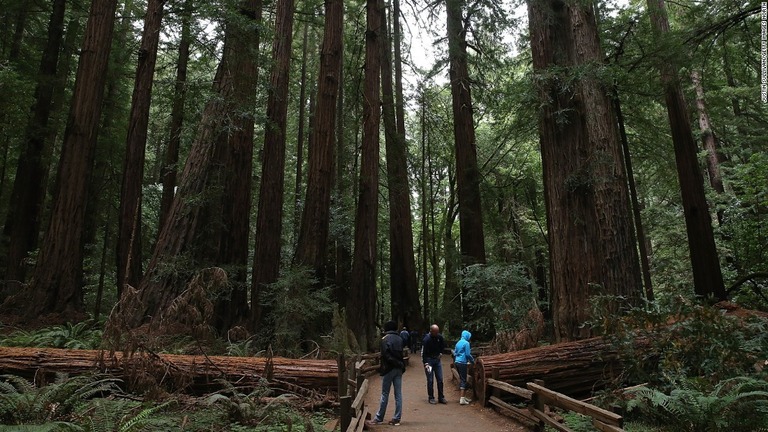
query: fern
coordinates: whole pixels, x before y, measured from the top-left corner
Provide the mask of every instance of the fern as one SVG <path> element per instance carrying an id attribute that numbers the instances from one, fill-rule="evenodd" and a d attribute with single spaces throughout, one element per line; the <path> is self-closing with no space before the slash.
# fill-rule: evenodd
<path id="1" fill-rule="evenodd" d="M 671 391 L 669 395 L 658 390 L 642 387 L 629 392 L 631 398 L 627 406 L 628 411 L 638 409 L 650 418 L 672 430 L 696 432 L 754 431 L 767 430 L 764 425 L 768 425 L 768 382 L 747 377 L 737 377 L 719 382 L 710 390 L 699 389 L 694 381 L 683 381 L 678 384 L 682 387 Z"/>
<path id="2" fill-rule="evenodd" d="M 119 426 L 118 432 L 131 432 L 146 424 L 152 415 L 168 406 L 174 402 L 172 399 L 162 404 L 155 406 L 146 408 Z"/>

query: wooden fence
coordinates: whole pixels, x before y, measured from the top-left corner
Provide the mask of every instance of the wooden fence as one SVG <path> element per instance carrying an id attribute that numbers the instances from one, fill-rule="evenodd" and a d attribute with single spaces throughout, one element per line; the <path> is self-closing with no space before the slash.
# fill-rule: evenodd
<path id="1" fill-rule="evenodd" d="M 604 409 L 572 398 L 560 393 L 547 389 L 541 381 L 527 383 L 525 388 L 512 385 L 494 378 L 487 380 L 486 385 L 492 388 L 491 395 L 486 402 L 500 409 L 504 413 L 537 431 L 543 430 L 545 425 L 563 432 L 571 432 L 571 430 L 558 419 L 551 415 L 552 411 L 549 407 L 554 407 L 578 413 L 592 418 L 592 423 L 596 430 L 604 432 L 623 432 L 623 417 L 617 414 Z M 504 401 L 503 395 L 512 402 Z M 521 402 L 515 406 L 514 401 Z M 526 407 L 516 406 L 522 404 Z"/>
<path id="2" fill-rule="evenodd" d="M 366 420 L 369 415 L 368 409 L 365 404 L 365 401 L 370 384 L 369 376 L 375 374 L 378 369 L 378 354 L 366 354 L 357 358 L 347 375 L 347 367 L 339 367 L 339 381 L 344 383 L 343 387 L 340 385 L 340 394 L 346 394 L 340 397 L 340 413 L 341 431 L 350 432 L 358 432 L 364 429 Z M 339 363 L 346 363 L 342 355 L 339 360 Z"/>

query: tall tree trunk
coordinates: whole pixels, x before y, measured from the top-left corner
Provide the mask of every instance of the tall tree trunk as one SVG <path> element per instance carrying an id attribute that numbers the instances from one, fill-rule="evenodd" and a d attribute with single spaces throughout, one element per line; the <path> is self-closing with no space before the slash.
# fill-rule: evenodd
<path id="1" fill-rule="evenodd" d="M 14 24 L 14 29 L 9 52 L 8 60 L 13 63 L 19 60 L 21 56 L 22 43 L 29 13 L 31 2 L 21 2 L 17 11 Z"/>
<path id="2" fill-rule="evenodd" d="M 351 214 L 349 202 L 347 198 L 350 194 L 350 183 L 348 174 L 350 170 L 348 151 L 346 147 L 344 113 L 345 102 L 344 93 L 344 85 L 340 85 L 338 91 L 336 122 L 336 134 L 337 142 L 336 157 L 335 194 L 333 198 L 339 207 L 342 214 Z M 340 230 L 333 237 L 333 241 L 335 253 L 335 276 L 336 298 L 339 308 L 346 308 L 346 301 L 348 294 L 352 256 L 351 249 L 351 238 L 349 224 L 344 224 L 344 230 Z M 342 66 L 339 77 L 339 82 L 344 84 L 344 70 Z M 341 64 L 343 65 L 344 54 L 342 49 L 341 56 Z"/>
<path id="3" fill-rule="evenodd" d="M 552 289 L 552 310 L 556 338 L 561 341 L 589 337 L 589 330 L 582 325 L 589 319 L 589 298 L 598 294 L 624 297 L 633 303 L 641 296 L 641 283 L 634 235 L 632 229 L 625 169 L 610 100 L 598 77 L 588 73 L 567 88 L 562 88 L 561 82 L 571 82 L 573 72 L 603 61 L 592 5 L 573 1 L 547 0 L 528 2 L 534 71 L 542 77 L 539 97 L 542 103 L 539 115 L 539 128 L 548 219 Z M 613 313 L 617 313 L 618 305 L 614 305 Z"/>
<path id="4" fill-rule="evenodd" d="M 235 74 L 245 66 L 238 61 L 250 61 L 247 56 L 236 52 L 249 44 L 238 45 L 243 41 L 238 38 L 242 23 L 226 23 L 225 38 L 222 59 L 217 69 L 213 84 L 213 97 L 207 102 L 202 114 L 198 130 L 179 180 L 179 185 L 165 223 L 162 227 L 146 271 L 139 286 L 138 295 L 139 304 L 130 311 L 126 311 L 126 324 L 135 327 L 160 314 L 182 290 L 203 257 L 200 252 L 195 250 L 208 227 L 203 226 L 206 213 L 211 212 L 211 203 L 200 198 L 210 187 L 217 163 L 222 159 L 217 157 L 218 147 L 228 143 L 227 137 L 222 135 L 222 131 L 239 125 L 225 125 L 226 118 L 238 109 L 233 103 L 239 96 L 235 93 L 245 91 L 235 85 L 241 84 Z M 238 13 L 250 19 L 249 25 L 258 25 L 259 0 L 250 0 L 240 5 Z M 163 270 L 169 265 L 175 270 L 170 272 Z M 219 251 L 206 251 L 212 253 Z"/>
<path id="5" fill-rule="evenodd" d="M 375 305 L 377 296 L 376 279 L 376 269 L 378 214 L 378 178 L 379 166 L 380 85 L 380 41 L 382 26 L 381 12 L 377 0 L 366 0 L 367 29 L 365 35 L 365 75 L 363 97 L 363 133 L 358 203 L 355 220 L 354 250 L 351 283 L 352 290 L 347 309 L 347 323 L 357 337 L 361 348 L 365 350 L 373 346 L 377 336 L 375 328 Z"/>
<path id="6" fill-rule="evenodd" d="M 445 286 L 443 294 L 442 308 L 439 315 L 443 317 L 447 327 L 453 329 L 462 327 L 462 294 L 459 279 L 458 281 L 457 273 L 460 267 L 460 255 L 456 248 L 455 240 L 453 234 L 453 228 L 458 212 L 456 201 L 455 180 L 453 175 L 449 173 L 449 194 L 446 208 L 445 225 L 443 235 L 445 262 Z M 433 310 L 437 313 L 438 299 L 433 295 Z"/>
<path id="7" fill-rule="evenodd" d="M 696 95 L 696 105 L 698 113 L 699 126 L 701 131 L 701 137 L 704 149 L 707 151 L 707 169 L 710 185 L 719 194 L 724 194 L 724 187 L 723 180 L 720 168 L 720 160 L 722 160 L 719 150 L 716 137 L 711 127 L 711 123 L 704 96 L 704 90 L 701 81 L 701 74 L 697 69 L 691 72 L 691 79 L 693 83 Z M 718 210 L 717 215 L 721 225 L 723 221 L 723 210 Z"/>
<path id="8" fill-rule="evenodd" d="M 42 205 L 45 197 L 47 172 L 50 161 L 46 156 L 46 148 L 54 144 L 45 140 L 50 136 L 49 124 L 55 91 L 64 83 L 58 80 L 57 67 L 63 36 L 63 28 L 66 6 L 66 0 L 54 0 L 49 23 L 47 40 L 43 53 L 38 73 L 34 104 L 31 110 L 32 115 L 26 128 L 25 145 L 19 157 L 11 198 L 10 205 L 3 232 L 9 244 L 5 279 L 10 283 L 16 283 L 11 292 L 15 292 L 25 280 L 25 266 L 24 261 L 28 253 L 37 247 L 42 214 Z"/>
<path id="9" fill-rule="evenodd" d="M 246 325 L 250 311 L 248 300 L 249 287 L 247 283 L 248 267 L 254 137 L 254 122 L 253 109 L 257 97 L 258 67 L 258 55 L 260 36 L 258 28 L 262 21 L 263 0 L 247 0 L 240 3 L 239 13 L 252 21 L 246 25 L 237 25 L 231 32 L 238 45 L 233 49 L 232 69 L 234 93 L 232 104 L 237 115 L 232 116 L 231 123 L 222 134 L 222 143 L 216 151 L 220 178 L 223 178 L 223 193 L 219 203 L 221 218 L 221 228 L 217 233 L 218 246 L 216 263 L 228 269 L 230 291 L 229 296 L 218 297 L 215 307 L 215 325 L 221 334 L 235 325 Z"/>
<path id="10" fill-rule="evenodd" d="M 458 192 L 460 235 L 460 245 L 463 265 L 484 264 L 486 260 L 480 190 L 480 172 L 478 167 L 471 92 L 471 81 L 468 74 L 466 33 L 462 12 L 463 0 L 446 0 L 448 42 L 450 66 L 450 81 L 453 111 L 457 186 Z"/>
<path id="11" fill-rule="evenodd" d="M 403 90 L 402 61 L 401 46 L 402 34 L 400 22 L 400 0 L 393 0 L 393 34 L 395 86 L 395 111 L 397 123 L 397 131 L 400 136 L 405 137 L 405 123 L 404 100 Z"/>
<path id="12" fill-rule="evenodd" d="M 660 71 L 670 125 L 680 186 L 692 268 L 695 295 L 704 297 L 713 296 L 721 301 L 727 298 L 715 243 L 711 220 L 703 183 L 703 176 L 698 164 L 697 146 L 692 134 L 687 105 L 677 75 L 677 71 L 671 59 L 666 59 L 658 64 Z M 664 0 L 648 0 L 648 7 L 656 38 L 660 39 L 669 32 L 669 24 Z"/>
<path id="13" fill-rule="evenodd" d="M 649 259 L 649 251 L 647 246 L 645 233 L 641 215 L 641 209 L 637 193 L 632 162 L 623 114 L 620 101 L 618 94 L 614 94 L 613 99 L 613 106 L 615 111 L 622 147 L 623 154 L 628 180 L 628 184 L 638 246 L 642 277 L 645 290 L 645 297 L 647 301 L 652 302 L 655 298 L 653 290 Z"/>
<path id="14" fill-rule="evenodd" d="M 293 0 L 282 0 L 277 3 L 274 44 L 272 54 L 274 61 L 270 83 L 270 88 L 267 106 L 264 145 L 262 156 L 262 168 L 257 220 L 251 292 L 252 330 L 258 329 L 260 325 L 264 326 L 269 310 L 262 311 L 263 294 L 267 285 L 276 282 L 279 277 L 281 250 L 284 189 L 285 152 L 288 100 L 288 91 L 293 29 Z"/>
<path id="15" fill-rule="evenodd" d="M 307 77 L 307 58 L 309 49 L 308 40 L 308 33 L 309 21 L 305 20 L 303 24 L 302 33 L 302 53 L 300 79 L 300 92 L 298 102 L 298 114 L 296 160 L 295 186 L 294 190 L 293 241 L 297 240 L 301 222 L 301 194 L 303 183 L 304 150 L 305 132 Z"/>
<path id="16" fill-rule="evenodd" d="M 395 101 L 393 90 L 393 78 L 392 63 L 390 54 L 391 48 L 387 31 L 387 15 L 384 2 L 380 1 L 382 16 L 381 58 L 382 107 L 384 124 L 387 168 L 389 208 L 389 245 L 390 249 L 389 270 L 392 319 L 402 323 L 410 328 L 421 321 L 417 278 L 414 257 L 413 236 L 407 161 L 405 135 L 400 133 L 396 126 Z"/>
<path id="17" fill-rule="evenodd" d="M 118 213 L 118 230 L 116 254 L 118 293 L 121 293 L 122 287 L 126 284 L 137 287 L 141 278 L 142 264 L 141 205 L 147 135 L 152 88 L 162 21 L 163 9 L 165 0 L 149 0 L 145 17 L 132 98 L 123 168 L 120 202 Z"/>
<path id="18" fill-rule="evenodd" d="M 44 313 L 57 312 L 65 315 L 83 310 L 82 271 L 84 251 L 83 237 L 85 210 L 91 168 L 89 164 L 94 153 L 101 109 L 107 67 L 115 20 L 117 0 L 93 0 L 83 43 L 68 123 L 65 132 L 57 177 L 57 184 L 51 211 L 51 219 L 41 246 L 34 277 L 29 290 L 30 296 L 25 312 L 27 317 L 36 317 Z"/>
<path id="19" fill-rule="evenodd" d="M 423 316 L 424 321 L 420 323 L 420 327 L 424 327 L 427 323 L 431 315 L 428 313 L 429 299 L 429 273 L 427 267 L 429 246 L 428 248 L 429 236 L 427 235 L 428 229 L 428 202 L 432 198 L 429 192 L 428 187 L 427 177 L 432 175 L 427 166 L 427 161 L 429 157 L 429 134 L 427 128 L 427 103 L 426 92 L 422 89 L 420 97 L 421 149 L 420 185 L 421 229 L 420 241 L 421 251 L 422 280 Z"/>
<path id="20" fill-rule="evenodd" d="M 308 155 L 308 173 L 306 195 L 296 251 L 293 261 L 294 265 L 310 266 L 321 285 L 326 275 L 326 259 L 327 255 L 331 194 L 333 183 L 335 161 L 337 109 L 341 80 L 343 41 L 343 0 L 327 0 L 325 4 L 325 20 L 314 114 L 310 130 L 310 137 Z"/>
<path id="21" fill-rule="evenodd" d="M 193 0 L 185 0 L 182 12 L 182 25 L 179 45 L 171 113 L 168 144 L 163 159 L 163 165 L 161 171 L 162 193 L 159 217 L 158 233 L 167 220 L 174 197 L 176 186 L 181 138 L 184 116 L 184 107 L 186 99 L 187 77 L 187 69 L 189 58 L 189 53 L 192 37 L 190 28 L 192 18 Z"/>

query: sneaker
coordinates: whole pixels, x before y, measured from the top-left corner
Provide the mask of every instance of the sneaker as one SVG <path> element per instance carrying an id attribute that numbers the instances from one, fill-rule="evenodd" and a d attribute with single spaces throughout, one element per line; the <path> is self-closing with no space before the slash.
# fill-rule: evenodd
<path id="1" fill-rule="evenodd" d="M 460 405 L 467 405 L 469 404 L 469 400 L 467 398 L 463 397 L 461 397 L 460 400 Z"/>
<path id="2" fill-rule="evenodd" d="M 388 422 L 389 425 L 398 426 L 400 425 L 400 420 L 397 420 L 393 419 Z"/>
<path id="3" fill-rule="evenodd" d="M 375 419 L 369 420 L 368 420 L 364 423 L 367 425 L 380 425 L 384 423 L 383 420 L 379 420 L 374 418 Z"/>
<path id="4" fill-rule="evenodd" d="M 436 404 L 436 400 L 433 398 L 429 398 L 429 403 L 432 404 Z"/>
<path id="5" fill-rule="evenodd" d="M 447 400 L 444 398 L 440 398 L 439 401 L 440 404 L 447 404 Z"/>

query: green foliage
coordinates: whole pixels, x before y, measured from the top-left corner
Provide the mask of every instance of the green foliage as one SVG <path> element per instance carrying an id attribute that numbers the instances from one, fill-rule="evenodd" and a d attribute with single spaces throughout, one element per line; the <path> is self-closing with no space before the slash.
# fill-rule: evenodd
<path id="1" fill-rule="evenodd" d="M 616 343 L 626 367 L 627 378 L 632 382 L 647 382 L 651 386 L 666 392 L 676 387 L 678 381 L 696 377 L 712 384 L 724 380 L 755 373 L 754 364 L 768 357 L 768 321 L 756 318 L 739 318 L 725 315 L 721 310 L 707 306 L 683 302 L 663 311 L 635 308 L 622 318 L 616 318 L 612 321 L 604 320 L 603 332 Z"/>
<path id="2" fill-rule="evenodd" d="M 102 330 L 94 327 L 94 321 L 85 321 L 75 324 L 70 323 L 38 329 L 33 331 L 17 330 L 4 337 L 0 338 L 0 345 L 7 346 L 30 347 L 47 347 L 73 349 L 94 349 L 100 346 L 102 338 Z"/>
<path id="3" fill-rule="evenodd" d="M 501 331 L 518 329 L 528 310 L 535 305 L 535 284 L 527 275 L 522 265 L 518 264 L 507 265 L 499 264 L 469 266 L 462 271 L 462 280 L 464 296 L 463 302 L 466 316 L 479 316 L 472 311 L 491 311 L 490 315 L 481 316 L 475 321 L 466 323 L 466 326 L 477 330 L 481 333 L 491 328 Z"/>
<path id="4" fill-rule="evenodd" d="M 264 345 L 271 344 L 273 352 L 289 355 L 302 353 L 302 347 L 303 337 L 317 326 L 318 317 L 326 315 L 330 317 L 333 307 L 330 287 L 316 287 L 317 282 L 312 276 L 312 272 L 308 269 L 290 269 L 285 271 L 278 281 L 270 285 L 264 293 L 262 304 L 270 311 L 267 320 L 271 325 L 275 334 L 271 335 L 258 334 L 257 338 L 270 337 L 269 341 L 259 340 Z"/>
<path id="5" fill-rule="evenodd" d="M 43 423 L 58 420 L 67 420 L 73 412 L 80 408 L 91 398 L 121 393 L 117 379 L 98 376 L 80 376 L 72 378 L 59 378 L 56 382 L 42 387 L 38 387 L 22 378 L 12 375 L 1 375 L 0 380 L 0 422 L 9 424 Z"/>
<path id="6" fill-rule="evenodd" d="M 678 387 L 668 394 L 648 387 L 637 388 L 629 392 L 630 399 L 627 407 L 630 411 L 638 410 L 669 431 L 702 432 L 747 432 L 768 431 L 768 384 L 765 380 L 746 377 L 737 377 L 721 381 L 711 387 L 707 383 L 696 380 L 686 380 L 678 382 Z"/>

